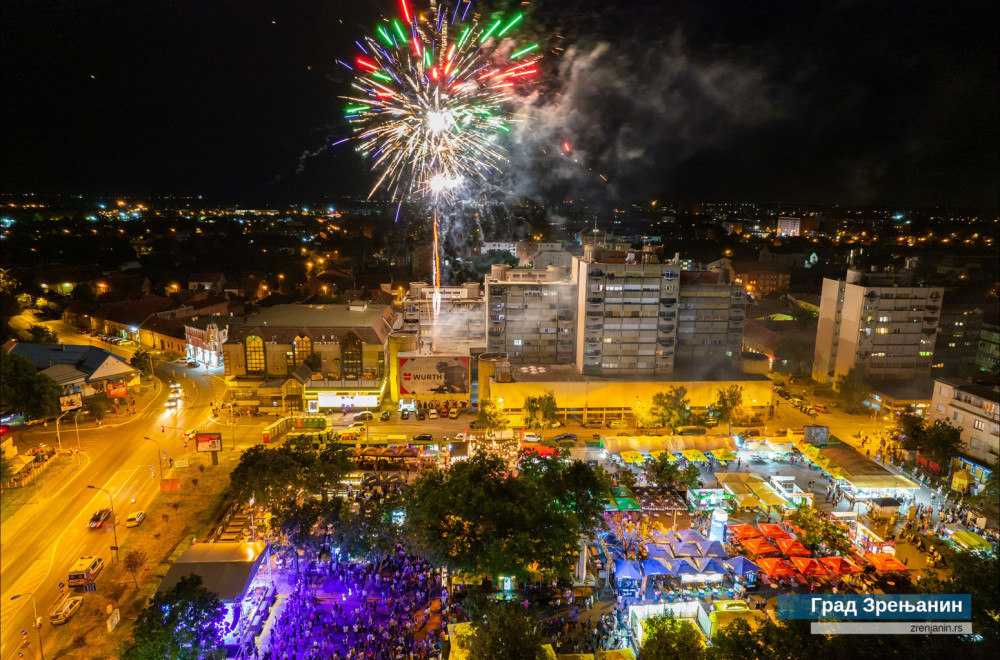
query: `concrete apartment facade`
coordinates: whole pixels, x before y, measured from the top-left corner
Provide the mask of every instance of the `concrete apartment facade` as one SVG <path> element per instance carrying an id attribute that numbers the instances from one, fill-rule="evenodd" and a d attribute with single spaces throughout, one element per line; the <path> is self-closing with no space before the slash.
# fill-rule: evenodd
<path id="1" fill-rule="evenodd" d="M 1000 388 L 952 379 L 940 378 L 935 380 L 931 404 L 930 417 L 932 421 L 943 420 L 956 427 L 961 427 L 961 437 L 967 454 L 972 458 L 989 466 L 996 466 L 1000 455 Z"/>

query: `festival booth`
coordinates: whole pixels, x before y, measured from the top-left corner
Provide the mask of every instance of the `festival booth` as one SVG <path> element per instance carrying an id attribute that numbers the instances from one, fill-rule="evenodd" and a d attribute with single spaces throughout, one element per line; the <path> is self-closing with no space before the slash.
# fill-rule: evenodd
<path id="1" fill-rule="evenodd" d="M 157 593 L 164 593 L 173 587 L 184 577 L 191 574 L 199 576 L 205 588 L 218 596 L 223 606 L 220 622 L 223 633 L 223 642 L 229 655 L 235 655 L 240 648 L 246 648 L 254 636 L 260 634 L 276 596 L 270 564 L 269 546 L 263 540 L 250 543 L 203 543 L 191 545 L 170 567 L 157 589 Z"/>
<path id="2" fill-rule="evenodd" d="M 946 524 L 939 535 L 943 538 L 951 545 L 962 551 L 987 550 L 993 546 L 979 534 L 969 531 L 962 530 L 957 524 Z"/>
<path id="3" fill-rule="evenodd" d="M 750 586 L 756 581 L 757 577 L 761 570 L 759 566 L 747 558 L 741 556 L 737 556 L 723 561 L 724 567 L 729 570 L 736 584 Z"/>
<path id="4" fill-rule="evenodd" d="M 885 573 L 886 572 L 907 572 L 909 569 L 892 554 L 888 553 L 868 553 L 864 555 L 864 560 L 871 564 L 877 572 Z"/>
<path id="5" fill-rule="evenodd" d="M 867 553 L 883 553 L 894 554 L 895 550 L 896 542 L 884 539 L 877 534 L 871 529 L 859 521 L 855 521 L 850 527 L 849 538 L 853 543 Z"/>
<path id="6" fill-rule="evenodd" d="M 677 620 L 686 620 L 691 623 L 696 630 L 700 630 L 699 615 L 702 610 L 701 604 L 695 600 L 686 602 L 665 603 L 642 605 L 643 604 L 630 605 L 628 609 L 628 616 L 629 624 L 634 634 L 637 646 L 641 648 L 643 641 L 643 623 L 647 618 L 664 614 L 672 614 Z"/>
<path id="7" fill-rule="evenodd" d="M 839 577 L 856 574 L 863 572 L 862 568 L 847 558 L 838 556 L 832 556 L 828 557 L 822 557 L 817 560 L 833 575 Z"/>
<path id="8" fill-rule="evenodd" d="M 697 511 L 705 511 L 713 509 L 720 505 L 726 497 L 725 492 L 722 488 L 688 488 L 686 496 L 687 502 L 692 510 Z"/>
<path id="9" fill-rule="evenodd" d="M 617 593 L 623 597 L 638 598 L 640 586 L 643 578 L 641 570 L 637 562 L 622 560 L 618 560 L 613 563 L 614 572 L 613 573 L 615 585 Z"/>
<path id="10" fill-rule="evenodd" d="M 803 491 L 797 484 L 794 476 L 787 476 L 773 475 L 769 477 L 768 482 L 775 490 L 779 495 L 789 502 L 794 509 L 804 504 L 811 506 L 813 505 L 814 493 Z"/>
<path id="11" fill-rule="evenodd" d="M 716 601 L 710 609 L 700 608 L 698 622 L 703 634 L 710 639 L 721 629 L 738 619 L 746 620 L 753 630 L 763 624 L 768 616 L 761 610 L 751 609 L 746 601 L 738 600 Z"/>

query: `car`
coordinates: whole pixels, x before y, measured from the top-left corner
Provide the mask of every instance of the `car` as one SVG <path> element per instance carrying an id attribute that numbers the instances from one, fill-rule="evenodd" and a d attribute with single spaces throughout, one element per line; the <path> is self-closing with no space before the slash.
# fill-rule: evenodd
<path id="1" fill-rule="evenodd" d="M 541 438 L 537 434 L 531 433 L 526 433 L 524 436 L 524 442 L 528 442 L 535 443 L 540 442 Z"/>
<path id="2" fill-rule="evenodd" d="M 554 439 L 556 442 L 569 441 L 573 441 L 573 442 L 577 441 L 577 436 L 572 433 L 564 433 L 555 437 Z"/>
<path id="3" fill-rule="evenodd" d="M 432 408 L 428 412 L 428 418 L 434 420 L 434 419 L 438 419 L 439 415 L 437 410 Z"/>
<path id="4" fill-rule="evenodd" d="M 408 420 L 410 415 L 410 411 L 403 409 L 400 413 L 400 419 L 403 420 Z"/>
<path id="5" fill-rule="evenodd" d="M 174 389 L 172 387 L 170 394 L 168 395 L 168 399 L 175 400 L 179 400 L 183 396 L 180 388 Z"/>
<path id="6" fill-rule="evenodd" d="M 389 421 L 391 418 L 391 412 L 389 411 L 384 411 L 380 414 L 379 419 L 382 421 Z"/>
<path id="7" fill-rule="evenodd" d="M 432 442 L 433 438 L 432 434 L 427 433 L 417 434 L 411 439 L 415 442 Z"/>
<path id="8" fill-rule="evenodd" d="M 719 423 L 718 419 L 713 418 L 711 419 L 705 420 L 703 425 L 707 428 L 713 428 L 717 427 Z"/>
<path id="9" fill-rule="evenodd" d="M 817 412 L 824 413 L 828 413 L 829 411 L 828 407 L 823 404 L 817 404 L 813 403 L 811 408 Z"/>
<path id="10" fill-rule="evenodd" d="M 88 529 L 97 529 L 101 528 L 111 515 L 110 509 L 101 509 L 93 514 L 88 524 Z"/>
<path id="11" fill-rule="evenodd" d="M 466 434 L 463 432 L 458 432 L 452 437 L 456 441 L 464 441 L 466 438 Z"/>
<path id="12" fill-rule="evenodd" d="M 451 408 L 448 414 L 449 419 L 457 419 L 459 415 L 459 409 L 457 408 Z"/>
<path id="13" fill-rule="evenodd" d="M 417 411 L 416 416 L 417 420 L 420 421 L 424 421 L 426 418 L 426 414 L 422 411 Z"/>
<path id="14" fill-rule="evenodd" d="M 591 422 L 587 423 L 581 424 L 582 428 L 587 429 L 601 429 L 603 424 Z"/>
<path id="15" fill-rule="evenodd" d="M 200 366 L 199 362 L 198 362 L 194 360 L 188 360 L 186 364 L 187 368 L 196 368 Z"/>
<path id="16" fill-rule="evenodd" d="M 177 358 L 174 362 L 177 364 L 185 364 L 188 362 L 188 358 L 184 357 L 179 357 L 181 358 Z"/>
<path id="17" fill-rule="evenodd" d="M 165 409 L 176 409 L 179 404 L 179 397 L 170 397 L 165 404 Z"/>
<path id="18" fill-rule="evenodd" d="M 607 427 L 611 429 L 624 429 L 628 428 L 628 424 L 623 420 L 615 420 L 608 423 Z"/>
<path id="19" fill-rule="evenodd" d="M 350 429 L 363 429 L 366 427 L 366 423 L 363 421 L 356 421 L 358 422 L 354 422 L 347 428 Z"/>
<path id="20" fill-rule="evenodd" d="M 469 426 L 473 429 L 479 429 L 478 420 L 475 420 L 471 422 Z"/>
<path id="21" fill-rule="evenodd" d="M 127 528 L 136 527 L 142 524 L 145 518 L 145 514 L 144 511 L 137 511 L 128 515 L 126 519 L 125 525 Z"/>
<path id="22" fill-rule="evenodd" d="M 369 421 L 375 418 L 372 412 L 365 411 L 355 414 L 353 418 L 356 421 Z"/>
<path id="23" fill-rule="evenodd" d="M 180 390 L 181 386 L 179 382 L 175 380 L 171 380 L 170 382 L 170 386 L 171 390 Z"/>
<path id="24" fill-rule="evenodd" d="M 60 601 L 49 615 L 49 620 L 52 625 L 60 625 L 66 623 L 82 606 L 83 596 L 73 596 Z"/>
<path id="25" fill-rule="evenodd" d="M 87 334 L 88 332 L 89 331 L 85 328 L 77 328 L 76 331 L 77 334 Z"/>

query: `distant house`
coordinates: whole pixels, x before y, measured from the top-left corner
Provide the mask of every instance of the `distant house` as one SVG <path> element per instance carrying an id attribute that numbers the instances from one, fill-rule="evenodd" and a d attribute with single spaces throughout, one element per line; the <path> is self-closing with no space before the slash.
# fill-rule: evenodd
<path id="1" fill-rule="evenodd" d="M 143 346 L 154 350 L 171 352 L 181 355 L 187 355 L 185 329 L 184 323 L 174 320 L 162 318 L 154 315 L 143 321 L 139 328 L 139 343 Z"/>
<path id="2" fill-rule="evenodd" d="M 223 352 L 222 345 L 227 342 L 230 325 L 242 323 L 243 316 L 235 317 L 224 315 L 208 315 L 186 320 L 184 324 L 184 331 L 187 356 L 211 367 L 215 367 L 221 364 Z"/>
<path id="3" fill-rule="evenodd" d="M 254 276 L 245 276 L 236 281 L 227 282 L 224 292 L 249 300 L 256 300 L 268 295 L 269 291 L 268 286 L 265 280 Z"/>
<path id="4" fill-rule="evenodd" d="M 94 312 L 101 307 L 99 303 L 88 301 L 78 300 L 70 302 L 64 309 L 62 316 L 64 322 L 72 326 L 91 329 L 91 319 Z"/>
<path id="5" fill-rule="evenodd" d="M 765 264 L 774 264 L 790 268 L 809 268 L 814 266 L 820 261 L 819 256 L 816 252 L 798 244 L 781 244 L 783 245 L 766 246 L 762 248 L 758 256 L 759 262 Z"/>
<path id="6" fill-rule="evenodd" d="M 747 292 L 755 298 L 765 296 L 776 291 L 787 291 L 790 285 L 790 273 L 787 268 L 778 264 L 755 261 L 734 261 L 729 263 L 730 281 L 741 283 L 745 285 Z"/>
<path id="7" fill-rule="evenodd" d="M 188 290 L 208 290 L 220 292 L 225 290 L 226 280 L 222 273 L 208 272 L 192 272 L 188 278 Z"/>
<path id="8" fill-rule="evenodd" d="M 139 327 L 151 316 L 164 314 L 170 316 L 170 312 L 181 307 L 178 303 L 170 299 L 156 296 L 149 296 L 140 300 L 122 301 L 103 305 L 93 313 L 93 328 L 104 334 L 139 341 Z"/>
<path id="9" fill-rule="evenodd" d="M 112 396 L 124 396 L 125 386 L 139 386 L 139 372 L 126 361 L 106 350 L 96 347 L 79 345 L 15 343 L 8 353 L 26 358 L 40 371 L 51 377 L 62 387 L 65 394 L 81 393 L 84 397 L 106 391 Z"/>

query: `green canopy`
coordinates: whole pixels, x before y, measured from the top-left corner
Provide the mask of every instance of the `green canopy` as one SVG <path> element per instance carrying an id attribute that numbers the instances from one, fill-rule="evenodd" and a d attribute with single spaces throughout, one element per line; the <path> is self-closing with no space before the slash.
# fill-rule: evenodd
<path id="1" fill-rule="evenodd" d="M 641 507 L 638 502 L 629 497 L 615 497 L 616 509 L 619 511 L 640 511 Z"/>

